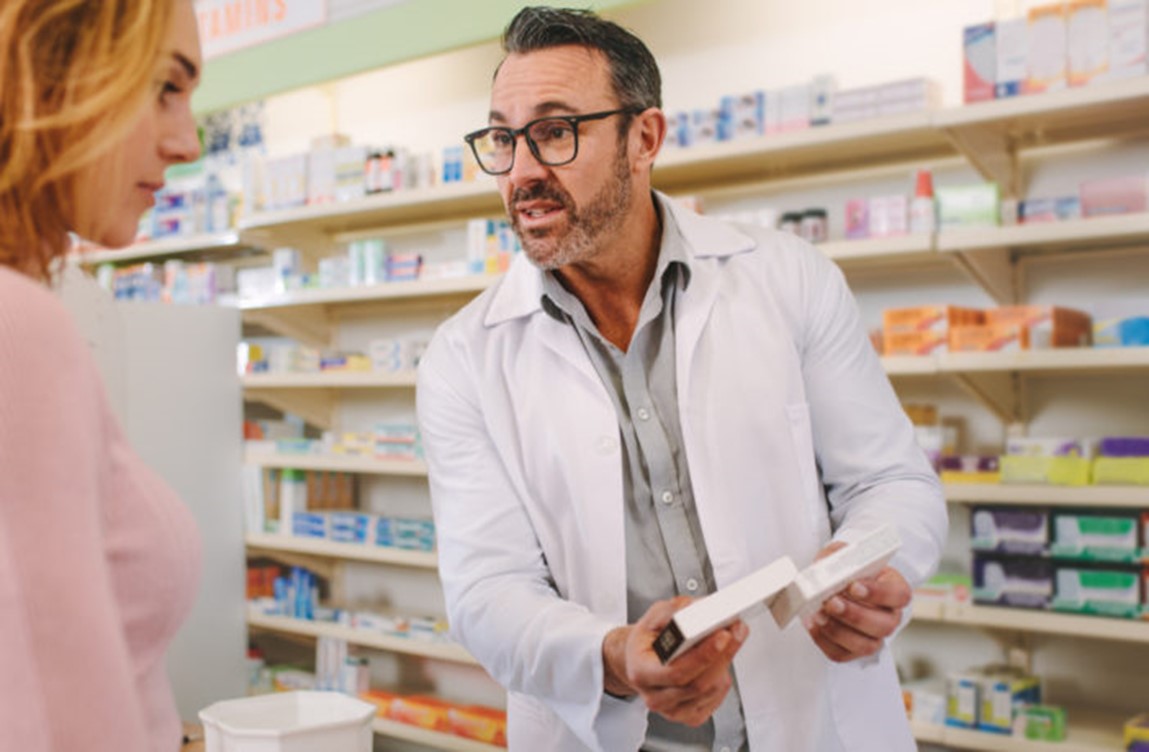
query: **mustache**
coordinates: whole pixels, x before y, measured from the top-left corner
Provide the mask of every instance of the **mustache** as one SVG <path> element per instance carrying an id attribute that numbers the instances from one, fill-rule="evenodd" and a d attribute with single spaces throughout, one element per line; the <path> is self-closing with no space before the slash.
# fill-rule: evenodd
<path id="1" fill-rule="evenodd" d="M 572 203 L 569 194 L 560 188 L 549 184 L 540 182 L 514 190 L 511 199 L 512 206 L 523 202 L 543 200 L 553 201 L 569 209 Z"/>

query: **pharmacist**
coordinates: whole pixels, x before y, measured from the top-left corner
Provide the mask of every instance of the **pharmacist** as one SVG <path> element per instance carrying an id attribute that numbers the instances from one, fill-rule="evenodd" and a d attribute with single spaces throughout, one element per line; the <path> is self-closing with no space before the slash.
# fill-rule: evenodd
<path id="1" fill-rule="evenodd" d="M 915 586 L 935 568 L 948 523 L 941 491 L 859 322 L 854 302 L 837 268 L 803 241 L 774 231 L 731 226 L 686 212 L 651 189 L 651 168 L 665 135 L 657 65 L 641 40 L 588 12 L 528 7 L 514 18 L 504 36 L 505 57 L 493 81 L 489 125 L 467 136 L 483 169 L 494 175 L 524 250 L 501 281 L 441 327 L 420 366 L 418 404 L 437 527 L 441 575 L 453 634 L 508 691 L 508 736 L 512 750 L 737 750 L 806 752 L 914 750 L 887 639 L 898 629 Z M 814 618 L 779 631 L 767 612 L 722 630 L 665 667 L 651 651 L 653 637 L 686 598 L 704 595 L 786 555 L 803 567 L 829 548 L 844 545 L 884 523 L 894 523 L 904 543 L 888 569 L 830 600 Z"/>

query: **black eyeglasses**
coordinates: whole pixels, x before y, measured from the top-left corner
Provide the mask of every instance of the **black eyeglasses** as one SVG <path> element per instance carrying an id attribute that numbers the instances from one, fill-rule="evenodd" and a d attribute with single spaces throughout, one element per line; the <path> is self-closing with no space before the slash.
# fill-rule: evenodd
<path id="1" fill-rule="evenodd" d="M 642 108 L 631 107 L 580 115 L 543 117 L 529 122 L 519 129 L 495 126 L 484 128 L 468 134 L 463 138 L 471 147 L 481 170 L 492 175 L 502 175 L 511 171 L 514 163 L 517 137 L 523 135 L 532 154 L 541 164 L 548 166 L 561 166 L 574 161 L 578 153 L 578 125 L 583 122 L 603 119 L 620 114 L 638 114 Z"/>

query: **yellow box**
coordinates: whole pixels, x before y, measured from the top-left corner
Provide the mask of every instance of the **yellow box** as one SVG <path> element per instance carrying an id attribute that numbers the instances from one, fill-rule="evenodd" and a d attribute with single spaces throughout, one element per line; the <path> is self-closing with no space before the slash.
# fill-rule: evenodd
<path id="1" fill-rule="evenodd" d="M 1003 455 L 1000 459 L 1001 483 L 1028 483 L 1073 486 L 1089 485 L 1091 481 L 1091 460 L 1080 457 Z"/>
<path id="2" fill-rule="evenodd" d="M 1099 457 L 1094 460 L 1093 473 L 1093 483 L 1100 485 L 1149 485 L 1149 457 Z"/>

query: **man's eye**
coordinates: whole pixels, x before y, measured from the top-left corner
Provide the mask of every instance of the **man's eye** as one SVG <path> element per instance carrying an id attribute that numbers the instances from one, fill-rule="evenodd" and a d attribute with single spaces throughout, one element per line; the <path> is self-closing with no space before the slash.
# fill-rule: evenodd
<path id="1" fill-rule="evenodd" d="M 498 148 L 509 148 L 513 142 L 513 138 L 509 133 L 501 131 L 497 131 L 489 134 L 489 139 L 494 146 Z"/>
<path id="2" fill-rule="evenodd" d="M 539 129 L 540 133 L 537 139 L 542 140 L 556 141 L 569 138 L 571 133 L 571 129 L 569 125 L 565 123 L 559 122 L 557 123 L 549 123 L 544 127 Z"/>

